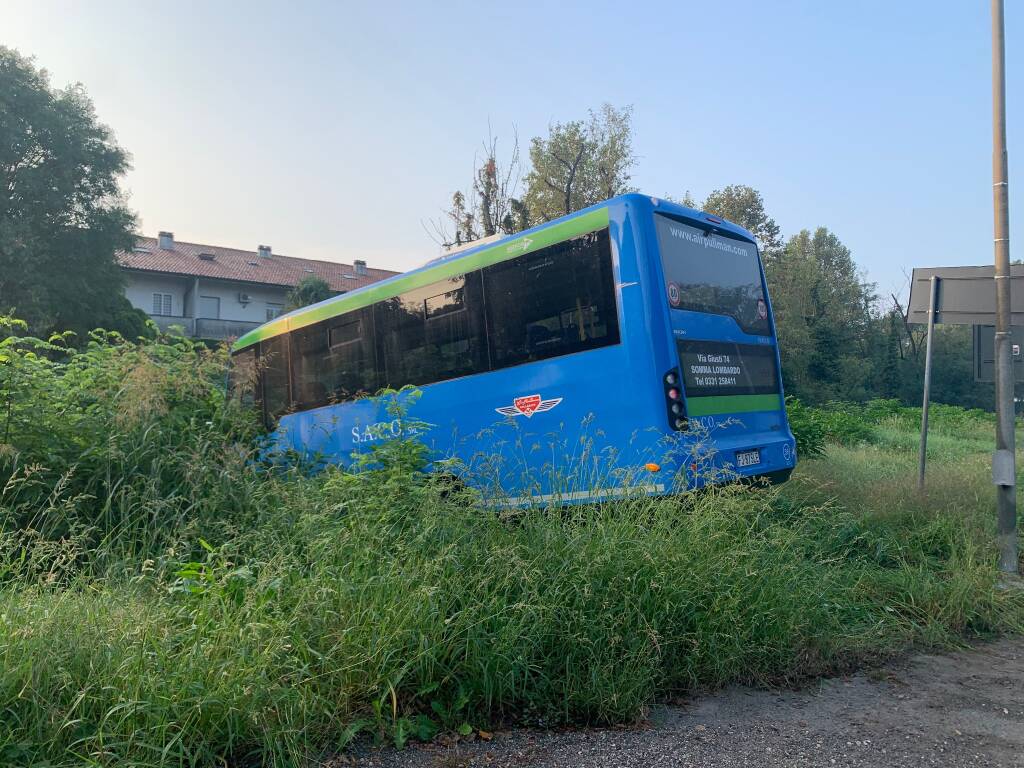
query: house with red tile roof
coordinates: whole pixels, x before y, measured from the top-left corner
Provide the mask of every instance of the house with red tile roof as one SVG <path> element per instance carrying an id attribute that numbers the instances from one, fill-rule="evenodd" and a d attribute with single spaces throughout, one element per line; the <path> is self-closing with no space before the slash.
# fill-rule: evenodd
<path id="1" fill-rule="evenodd" d="M 158 238 L 138 237 L 133 251 L 119 254 L 118 258 L 126 276 L 125 294 L 132 305 L 145 311 L 163 330 L 179 325 L 187 336 L 216 340 L 237 337 L 283 312 L 288 292 L 304 278 L 311 276 L 321 277 L 338 294 L 396 275 L 393 271 L 368 267 L 365 261 L 355 260 L 350 264 L 292 257 L 273 253 L 270 246 L 261 245 L 254 251 L 176 241 L 172 232 L 160 232 Z"/>

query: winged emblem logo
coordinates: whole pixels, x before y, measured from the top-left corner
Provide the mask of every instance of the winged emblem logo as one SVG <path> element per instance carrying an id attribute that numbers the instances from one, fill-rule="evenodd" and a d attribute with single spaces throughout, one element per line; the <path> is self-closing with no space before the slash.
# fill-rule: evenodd
<path id="1" fill-rule="evenodd" d="M 551 410 L 561 402 L 563 398 L 542 399 L 541 394 L 533 394 L 514 398 L 512 406 L 499 407 L 495 409 L 499 414 L 510 417 L 517 416 L 524 416 L 530 419 L 534 414 Z"/>

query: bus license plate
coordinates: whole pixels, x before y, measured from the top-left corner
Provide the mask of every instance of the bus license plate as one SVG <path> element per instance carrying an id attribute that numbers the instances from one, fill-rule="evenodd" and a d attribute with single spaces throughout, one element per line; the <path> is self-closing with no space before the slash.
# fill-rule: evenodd
<path id="1" fill-rule="evenodd" d="M 760 463 L 760 453 L 758 449 L 753 450 L 736 452 L 736 463 L 737 467 L 748 467 L 756 465 Z"/>

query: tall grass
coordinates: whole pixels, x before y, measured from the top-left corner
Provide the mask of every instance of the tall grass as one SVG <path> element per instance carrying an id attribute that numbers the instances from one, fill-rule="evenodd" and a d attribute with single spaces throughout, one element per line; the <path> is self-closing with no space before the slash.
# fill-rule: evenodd
<path id="1" fill-rule="evenodd" d="M 14 402 L 0 503 L 0 765 L 305 765 L 349 742 L 359 731 L 396 741 L 499 723 L 621 722 L 635 719 L 657 696 L 732 682 L 774 683 L 839 669 L 919 643 L 939 644 L 1024 626 L 1024 603 L 997 589 L 988 526 L 967 491 L 926 504 L 871 493 L 870 484 L 842 484 L 844 473 L 868 475 L 900 451 L 883 443 L 833 448 L 783 489 L 732 487 L 662 499 L 634 498 L 587 506 L 497 514 L 466 493 L 424 476 L 415 444 L 393 444 L 359 472 L 269 470 L 251 459 L 252 423 L 219 394 L 223 357 L 183 343 L 137 346 L 100 339 L 82 356 L 51 352 L 29 364 L 12 357 L 25 387 L 1 391 Z M 962 483 L 980 494 L 984 481 L 964 467 Z M 38 437 L 52 420 L 54 437 Z"/>

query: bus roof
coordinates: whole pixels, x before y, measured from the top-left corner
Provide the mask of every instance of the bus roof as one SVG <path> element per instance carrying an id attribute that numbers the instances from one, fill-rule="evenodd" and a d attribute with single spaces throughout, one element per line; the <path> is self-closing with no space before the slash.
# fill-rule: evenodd
<path id="1" fill-rule="evenodd" d="M 631 193 L 619 196 L 566 216 L 496 241 L 491 241 L 438 258 L 421 267 L 284 314 L 242 335 L 232 346 L 232 352 L 241 351 L 261 341 L 377 303 L 425 285 L 508 260 L 578 236 L 602 229 L 609 224 L 609 206 L 621 201 L 637 201 L 661 211 L 710 222 L 718 228 L 753 241 L 753 236 L 746 230 L 732 223 L 663 199 Z"/>

